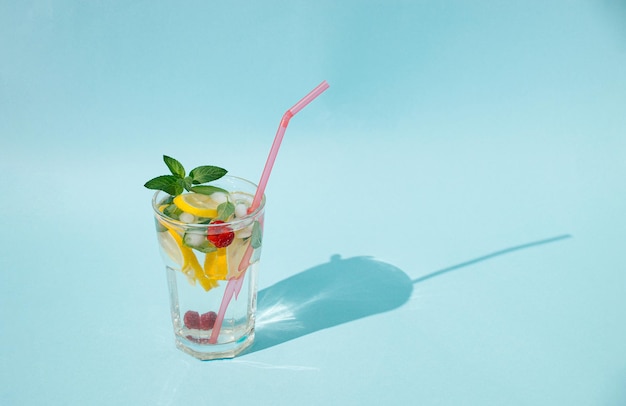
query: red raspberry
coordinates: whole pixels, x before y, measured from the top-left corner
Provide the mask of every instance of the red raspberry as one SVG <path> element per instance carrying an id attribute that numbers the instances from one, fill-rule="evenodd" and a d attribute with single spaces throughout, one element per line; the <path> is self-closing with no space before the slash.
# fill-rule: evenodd
<path id="1" fill-rule="evenodd" d="M 231 244 L 235 237 L 234 233 L 230 227 L 226 226 L 220 226 L 216 227 L 210 227 L 209 230 L 210 234 L 206 237 L 214 246 L 218 248 L 222 248 L 226 247 Z M 211 221 L 211 224 L 224 224 L 224 221 L 219 220 Z"/>
<path id="2" fill-rule="evenodd" d="M 203 330 L 209 330 L 213 328 L 216 320 L 217 319 L 217 315 L 214 311 L 210 311 L 201 315 L 200 314 L 199 324 L 199 328 Z"/>
<path id="3" fill-rule="evenodd" d="M 184 315 L 184 324 L 187 328 L 192 329 L 198 329 L 200 326 L 200 316 L 198 312 L 194 311 L 187 311 Z"/>
<path id="4" fill-rule="evenodd" d="M 190 341 L 201 344 L 209 344 L 210 339 L 208 338 L 197 338 L 190 335 L 186 336 L 186 338 Z"/>

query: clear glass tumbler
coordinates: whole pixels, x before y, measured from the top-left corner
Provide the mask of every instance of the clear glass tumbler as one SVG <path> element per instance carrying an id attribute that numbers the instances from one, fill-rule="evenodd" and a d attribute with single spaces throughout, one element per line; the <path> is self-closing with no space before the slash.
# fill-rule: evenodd
<path id="1" fill-rule="evenodd" d="M 207 360 L 234 357 L 252 344 L 254 337 L 257 291 L 257 274 L 260 256 L 265 197 L 255 211 L 248 213 L 246 209 L 251 205 L 257 186 L 247 180 L 231 176 L 225 176 L 209 184 L 227 190 L 227 194 L 221 192 L 221 198 L 232 202 L 237 214 L 226 222 L 216 222 L 209 218 L 185 215 L 174 218 L 166 214 L 173 201 L 173 197 L 162 191 L 155 193 L 152 201 L 161 256 L 165 264 L 169 291 L 170 306 L 176 346 L 183 351 L 201 360 Z M 223 242 L 213 244 L 214 240 Z"/>

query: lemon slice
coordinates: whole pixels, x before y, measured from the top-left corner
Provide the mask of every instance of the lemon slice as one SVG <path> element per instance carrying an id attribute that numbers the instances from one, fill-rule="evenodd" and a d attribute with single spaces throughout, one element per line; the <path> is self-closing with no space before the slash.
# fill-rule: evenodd
<path id="1" fill-rule="evenodd" d="M 163 250 L 167 255 L 173 261 L 180 266 L 184 265 L 183 264 L 183 254 L 178 244 L 171 234 L 167 231 L 157 233 L 159 242 Z"/>
<path id="2" fill-rule="evenodd" d="M 165 253 L 180 266 L 182 273 L 186 275 L 190 284 L 195 285 L 197 280 L 206 292 L 207 291 L 219 285 L 216 279 L 207 277 L 204 273 L 204 271 L 192 249 L 183 244 L 183 238 L 173 229 L 162 222 L 162 224 L 168 231 L 158 233 L 159 241 Z"/>
<path id="3" fill-rule="evenodd" d="M 206 254 L 204 265 L 204 274 L 208 277 L 215 280 L 225 280 L 228 272 L 227 248 L 218 248 L 217 250 L 210 253 Z"/>
<path id="4" fill-rule="evenodd" d="M 180 194 L 174 198 L 173 203 L 183 211 L 199 217 L 206 217 L 211 218 L 218 217 L 217 206 L 220 204 L 207 195 L 196 193 L 187 193 L 185 194 Z"/>
<path id="5" fill-rule="evenodd" d="M 236 279 L 240 277 L 247 267 L 240 271 L 239 268 L 242 263 L 244 255 L 245 255 L 247 250 L 250 243 L 250 239 L 245 240 L 236 238 L 232 244 L 228 248 L 228 273 L 225 279 Z"/>

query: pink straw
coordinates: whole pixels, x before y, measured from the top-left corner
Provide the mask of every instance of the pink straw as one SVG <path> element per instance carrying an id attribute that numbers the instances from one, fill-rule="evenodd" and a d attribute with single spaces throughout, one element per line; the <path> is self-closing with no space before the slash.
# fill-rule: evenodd
<path id="1" fill-rule="evenodd" d="M 286 111 L 282 118 L 267 160 L 255 195 L 252 203 L 248 211 L 250 213 L 257 209 L 261 201 L 263 195 L 281 143 L 290 119 L 324 91 L 330 86 L 326 81 L 324 81 L 320 84 L 308 94 L 292 107 Z"/>
<path id="2" fill-rule="evenodd" d="M 259 206 L 281 143 L 290 119 L 330 86 L 325 80 L 288 110 L 283 115 L 267 160 L 255 195 L 252 203 L 247 212 L 252 213 Z M 216 344 L 227 308 L 234 295 L 236 300 L 243 283 L 244 276 L 254 249 L 250 243 L 238 268 L 242 272 L 237 279 L 230 279 L 227 284 L 217 317 L 209 341 L 212 344 Z"/>

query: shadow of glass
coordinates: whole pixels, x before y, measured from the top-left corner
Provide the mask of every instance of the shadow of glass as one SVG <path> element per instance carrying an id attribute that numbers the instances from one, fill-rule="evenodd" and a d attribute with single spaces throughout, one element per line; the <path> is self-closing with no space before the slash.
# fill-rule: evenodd
<path id="1" fill-rule="evenodd" d="M 332 256 L 329 262 L 304 271 L 258 292 L 256 331 L 254 343 L 244 354 L 255 352 L 283 343 L 308 334 L 344 323 L 398 308 L 409 300 L 415 284 L 506 254 L 571 238 L 569 234 L 558 236 L 506 248 L 436 271 L 411 280 L 402 270 L 389 264 L 364 256 L 343 259 L 338 255 Z"/>
<path id="2" fill-rule="evenodd" d="M 343 259 L 338 255 L 333 255 L 329 262 L 306 270 L 258 292 L 256 331 L 254 343 L 246 353 L 256 352 L 314 332 L 365 317 L 395 309 L 407 302 L 413 290 L 413 282 L 403 271 L 389 264 L 364 256 Z"/>
<path id="3" fill-rule="evenodd" d="M 531 242 L 515 246 L 510 247 L 479 257 L 445 268 L 417 278 L 412 281 L 414 284 L 426 281 L 427 280 L 474 264 L 517 251 L 551 243 L 566 239 L 571 238 L 570 234 L 565 234 L 550 238 Z"/>

